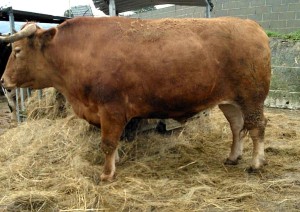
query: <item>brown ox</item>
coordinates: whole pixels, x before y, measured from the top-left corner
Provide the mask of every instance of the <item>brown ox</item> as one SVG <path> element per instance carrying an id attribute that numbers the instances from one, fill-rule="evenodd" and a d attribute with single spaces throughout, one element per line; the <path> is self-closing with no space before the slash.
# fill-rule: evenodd
<path id="1" fill-rule="evenodd" d="M 13 50 L 1 82 L 7 88 L 21 87 L 42 88 L 53 86 L 63 93 L 79 116 L 91 123 L 101 125 L 102 142 L 101 147 L 105 154 L 105 162 L 101 180 L 111 180 L 115 172 L 115 156 L 121 134 L 126 123 L 134 117 L 147 118 L 171 118 L 182 121 L 207 108 L 218 105 L 223 112 L 230 124 L 233 135 L 233 143 L 226 164 L 236 164 L 242 155 L 242 138 L 245 131 L 249 131 L 253 144 L 253 156 L 251 169 L 259 169 L 265 164 L 264 147 L 264 136 L 266 121 L 263 112 L 263 103 L 268 93 L 270 80 L 270 53 L 268 38 L 260 26 L 253 21 L 233 18 L 139 20 L 115 17 L 109 18 L 78 18 L 69 20 L 54 28 L 44 30 L 31 23 L 27 24 L 18 34 L 1 40 L 13 42 Z"/>

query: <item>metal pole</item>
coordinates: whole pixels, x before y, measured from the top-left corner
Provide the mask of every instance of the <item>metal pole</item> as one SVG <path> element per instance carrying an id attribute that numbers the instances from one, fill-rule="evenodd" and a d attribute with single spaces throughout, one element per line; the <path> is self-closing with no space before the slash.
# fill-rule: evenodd
<path id="1" fill-rule="evenodd" d="M 42 90 L 38 90 L 38 99 L 41 100 L 42 98 L 43 93 Z"/>
<path id="2" fill-rule="evenodd" d="M 24 99 L 24 88 L 20 88 L 21 103 L 21 111 L 23 112 L 25 110 Z"/>
<path id="3" fill-rule="evenodd" d="M 12 7 L 10 7 L 8 12 L 10 27 L 10 33 L 13 34 L 14 34 L 15 28 L 14 17 Z M 18 123 L 20 123 L 21 119 L 20 118 L 19 103 L 18 96 L 19 98 L 19 90 L 17 87 L 16 92 L 16 114 Z"/>
<path id="4" fill-rule="evenodd" d="M 10 8 L 8 8 L 9 21 L 10 25 L 10 33 L 13 34 L 15 29 L 14 18 L 12 8 L 11 6 Z"/>
<path id="5" fill-rule="evenodd" d="M 112 16 L 116 16 L 116 11 L 115 0 L 109 0 L 109 15 Z"/>
<path id="6" fill-rule="evenodd" d="M 19 95 L 19 88 L 16 88 L 16 93 L 15 91 L 16 97 L 15 96 L 16 100 L 16 114 L 18 123 L 22 122 L 21 121 L 20 113 L 19 106 L 19 97 L 18 99 Z"/>
<path id="7" fill-rule="evenodd" d="M 31 95 L 31 90 L 28 88 L 26 89 L 27 93 L 27 97 L 28 99 Z"/>
<path id="8" fill-rule="evenodd" d="M 210 8 L 211 10 L 208 0 L 206 0 L 206 18 L 211 18 L 211 17 Z"/>

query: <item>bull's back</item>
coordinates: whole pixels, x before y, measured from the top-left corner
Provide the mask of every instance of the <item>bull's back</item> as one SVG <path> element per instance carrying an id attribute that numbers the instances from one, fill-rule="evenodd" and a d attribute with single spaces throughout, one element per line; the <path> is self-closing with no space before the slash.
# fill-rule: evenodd
<path id="1" fill-rule="evenodd" d="M 145 92 L 148 94 L 150 103 L 156 102 L 152 99 L 157 99 L 158 105 L 168 105 L 170 110 L 170 102 L 175 104 L 171 108 L 181 110 L 184 104 L 195 108 L 211 106 L 223 101 L 244 101 L 245 98 L 249 101 L 262 101 L 265 99 L 269 89 L 270 75 L 270 52 L 267 37 L 261 28 L 253 21 L 228 18 L 223 19 L 201 20 L 188 19 L 174 21 L 174 23 L 170 20 L 160 20 L 154 21 L 163 31 L 160 36 L 156 37 L 154 32 L 150 32 L 143 36 L 141 31 L 140 36 L 127 44 L 123 44 L 125 50 L 130 45 L 132 50 L 126 57 L 126 61 L 130 61 L 126 70 L 134 70 L 131 79 L 136 79 L 135 84 L 143 88 L 141 95 L 145 96 Z M 132 95 L 136 94 L 137 89 L 133 89 Z M 121 42 L 119 47 L 122 48 Z M 149 39 L 149 35 L 153 40 Z"/>

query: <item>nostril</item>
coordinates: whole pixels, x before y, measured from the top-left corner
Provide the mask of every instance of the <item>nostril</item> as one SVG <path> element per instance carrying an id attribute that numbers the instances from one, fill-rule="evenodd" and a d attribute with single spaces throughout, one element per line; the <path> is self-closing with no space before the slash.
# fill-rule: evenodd
<path id="1" fill-rule="evenodd" d="M 2 77 L 0 81 L 2 85 L 4 83 L 4 79 Z"/>

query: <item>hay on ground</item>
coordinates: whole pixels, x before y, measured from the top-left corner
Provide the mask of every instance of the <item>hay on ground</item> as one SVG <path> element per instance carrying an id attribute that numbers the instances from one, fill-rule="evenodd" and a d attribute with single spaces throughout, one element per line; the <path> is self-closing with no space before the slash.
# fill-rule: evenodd
<path id="1" fill-rule="evenodd" d="M 268 109 L 266 114 L 269 120 L 266 132 L 266 155 L 270 164 L 257 174 L 248 174 L 245 170 L 250 165 L 252 150 L 252 143 L 249 137 L 245 137 L 245 146 L 244 157 L 237 166 L 226 166 L 222 163 L 228 155 L 231 143 L 231 135 L 229 126 L 221 112 L 215 108 L 208 117 L 201 117 L 190 121 L 181 129 L 174 131 L 169 135 L 160 135 L 154 132 L 140 133 L 133 142 L 120 144 L 120 152 L 121 160 L 117 167 L 117 177 L 112 183 L 100 182 L 100 176 L 104 159 L 100 147 L 100 131 L 90 127 L 86 122 L 71 115 L 64 117 L 55 118 L 42 117 L 37 120 L 31 119 L 17 127 L 6 131 L 0 138 L 0 208 L 6 211 L 169 211 L 300 211 L 300 111 L 289 111 Z M 31 117 L 41 116 L 39 111 L 31 112 Z"/>

